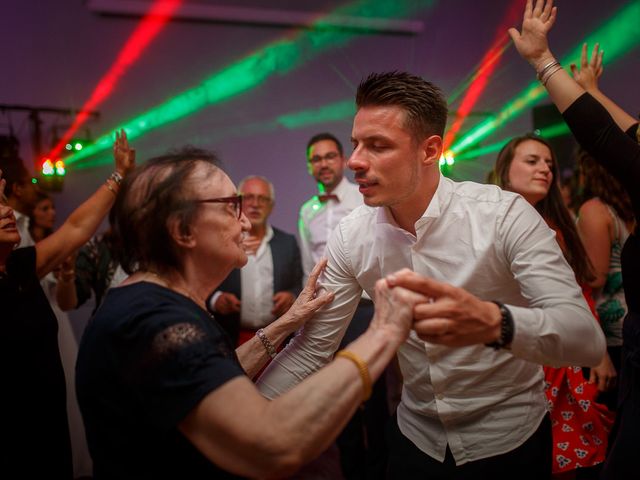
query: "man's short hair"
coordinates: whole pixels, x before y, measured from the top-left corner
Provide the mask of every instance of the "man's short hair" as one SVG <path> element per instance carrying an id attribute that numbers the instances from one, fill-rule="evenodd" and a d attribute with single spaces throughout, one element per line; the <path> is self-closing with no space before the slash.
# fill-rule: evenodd
<path id="1" fill-rule="evenodd" d="M 341 142 L 332 134 L 327 132 L 323 132 L 315 135 L 308 141 L 306 150 L 307 154 L 307 159 L 311 158 L 309 154 L 311 146 L 320 141 L 327 140 L 333 141 L 336 145 L 339 153 L 343 157 L 343 148 Z"/>
<path id="2" fill-rule="evenodd" d="M 394 71 L 385 73 L 372 73 L 358 85 L 356 97 L 356 105 L 358 109 L 371 106 L 398 106 L 406 112 L 406 126 L 411 132 L 414 138 L 418 141 L 432 135 L 438 135 L 443 136 L 446 124 L 448 110 L 446 101 L 440 88 L 418 76 L 403 72 Z"/>

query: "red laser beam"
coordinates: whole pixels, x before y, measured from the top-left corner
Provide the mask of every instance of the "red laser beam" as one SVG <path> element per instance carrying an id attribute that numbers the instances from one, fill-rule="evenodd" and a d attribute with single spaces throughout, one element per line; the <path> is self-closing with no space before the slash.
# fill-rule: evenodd
<path id="1" fill-rule="evenodd" d="M 480 66 L 457 111 L 454 122 L 448 130 L 443 141 L 444 147 L 443 151 L 446 151 L 453 143 L 464 122 L 484 90 L 492 74 L 497 67 L 502 57 L 502 55 L 509 45 L 509 36 L 505 33 L 508 28 L 517 22 L 522 7 L 520 0 L 512 3 L 510 7 L 507 11 L 500 26 L 497 30 L 496 36 L 491 46 L 484 56 L 480 63 Z"/>
<path id="2" fill-rule="evenodd" d="M 114 63 L 106 74 L 101 79 L 91 95 L 76 116 L 72 124 L 47 156 L 51 158 L 56 158 L 78 129 L 82 126 L 89 116 L 90 111 L 96 109 L 113 91 L 119 79 L 140 56 L 146 48 L 162 29 L 182 2 L 182 0 L 156 0 L 138 26 L 119 53 Z"/>

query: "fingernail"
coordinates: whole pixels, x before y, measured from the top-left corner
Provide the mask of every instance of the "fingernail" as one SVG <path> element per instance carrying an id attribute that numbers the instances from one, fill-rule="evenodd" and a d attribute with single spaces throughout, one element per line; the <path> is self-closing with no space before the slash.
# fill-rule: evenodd
<path id="1" fill-rule="evenodd" d="M 388 274 L 386 278 L 388 282 L 389 283 L 391 284 L 396 282 L 397 280 L 397 278 L 395 274 Z"/>

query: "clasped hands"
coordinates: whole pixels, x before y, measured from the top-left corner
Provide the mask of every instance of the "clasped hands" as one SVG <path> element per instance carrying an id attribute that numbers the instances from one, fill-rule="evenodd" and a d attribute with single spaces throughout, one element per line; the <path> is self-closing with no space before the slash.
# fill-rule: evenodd
<path id="1" fill-rule="evenodd" d="M 500 337 L 501 314 L 497 305 L 492 302 L 483 301 L 463 289 L 425 277 L 408 269 L 403 269 L 376 282 L 376 313 L 372 322 L 379 327 L 396 329 L 401 336 L 408 336 L 408 329 L 413 329 L 422 340 L 432 343 L 455 347 L 491 343 Z"/>

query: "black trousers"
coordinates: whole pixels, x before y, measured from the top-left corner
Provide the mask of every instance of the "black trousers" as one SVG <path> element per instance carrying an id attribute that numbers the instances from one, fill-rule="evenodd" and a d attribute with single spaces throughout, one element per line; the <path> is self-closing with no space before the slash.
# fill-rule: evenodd
<path id="1" fill-rule="evenodd" d="M 511 478 L 519 480 L 543 480 L 551 478 L 552 466 L 552 445 L 551 422 L 547 414 L 534 434 L 523 444 L 507 453 L 466 463 L 457 467 L 450 450 L 447 446 L 445 459 L 442 463 L 423 452 L 400 432 L 395 415 L 390 421 L 388 430 L 389 448 L 389 480 L 425 480 L 494 480 L 502 478 Z"/>
<path id="2" fill-rule="evenodd" d="M 373 385 L 372 394 L 369 400 L 358 409 L 338 437 L 336 442 L 340 451 L 340 461 L 344 478 L 348 480 L 385 480 L 387 467 L 387 449 L 385 437 L 386 424 L 390 417 L 388 408 L 386 384 L 384 374 Z M 374 312 L 373 302 L 369 300 L 361 300 L 339 348 L 343 348 L 362 334 L 368 327 Z"/>

